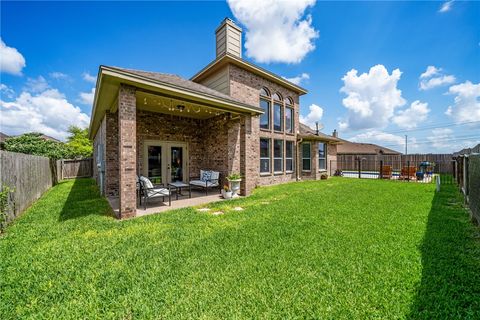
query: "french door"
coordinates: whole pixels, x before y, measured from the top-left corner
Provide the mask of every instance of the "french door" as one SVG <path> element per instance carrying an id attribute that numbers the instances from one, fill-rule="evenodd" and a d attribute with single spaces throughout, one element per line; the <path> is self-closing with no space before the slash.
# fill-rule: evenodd
<path id="1" fill-rule="evenodd" d="M 183 142 L 173 142 L 149 140 L 144 142 L 142 174 L 150 179 L 153 183 L 158 184 L 162 183 L 167 184 L 171 182 L 180 181 L 186 182 L 188 177 L 188 155 L 187 144 Z"/>

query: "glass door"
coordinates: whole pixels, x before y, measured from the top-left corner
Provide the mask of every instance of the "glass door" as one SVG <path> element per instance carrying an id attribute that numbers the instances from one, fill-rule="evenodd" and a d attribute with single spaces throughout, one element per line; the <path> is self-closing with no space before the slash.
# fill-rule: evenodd
<path id="1" fill-rule="evenodd" d="M 171 182 L 182 181 L 184 181 L 184 161 L 183 154 L 184 154 L 182 146 L 170 146 L 170 178 Z"/>
<path id="2" fill-rule="evenodd" d="M 187 144 L 182 142 L 170 142 L 162 141 L 148 140 L 144 142 L 144 157 L 142 173 L 143 175 L 148 177 L 154 184 L 162 184 L 166 185 L 171 182 L 181 181 L 186 182 L 188 175 L 188 161 Z"/>
<path id="3" fill-rule="evenodd" d="M 163 177 L 162 170 L 162 145 L 149 145 L 147 148 L 147 176 L 154 184 L 158 184 L 162 183 L 162 175 Z"/>

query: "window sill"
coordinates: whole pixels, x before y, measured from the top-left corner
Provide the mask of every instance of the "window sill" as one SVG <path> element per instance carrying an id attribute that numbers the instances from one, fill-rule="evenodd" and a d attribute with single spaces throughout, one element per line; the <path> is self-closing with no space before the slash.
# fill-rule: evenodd
<path id="1" fill-rule="evenodd" d="M 260 175 L 261 177 L 266 176 L 271 176 L 271 172 L 264 172 L 262 173 L 261 171 Z"/>
<path id="2" fill-rule="evenodd" d="M 323 173 L 327 172 L 327 169 L 319 169 L 318 171 Z"/>
<path id="3" fill-rule="evenodd" d="M 271 133 L 271 129 L 260 128 L 260 131 L 267 132 Z"/>
<path id="4" fill-rule="evenodd" d="M 280 131 L 274 130 L 274 133 L 279 134 L 284 134 L 284 131 Z"/>
<path id="5" fill-rule="evenodd" d="M 302 172 L 307 173 L 311 173 L 311 170 L 302 170 Z"/>
<path id="6" fill-rule="evenodd" d="M 284 173 L 288 174 L 292 174 L 295 172 L 293 171 L 287 171 Z"/>
<path id="7" fill-rule="evenodd" d="M 274 175 L 282 175 L 285 173 L 282 171 L 277 171 L 279 172 L 274 172 Z"/>

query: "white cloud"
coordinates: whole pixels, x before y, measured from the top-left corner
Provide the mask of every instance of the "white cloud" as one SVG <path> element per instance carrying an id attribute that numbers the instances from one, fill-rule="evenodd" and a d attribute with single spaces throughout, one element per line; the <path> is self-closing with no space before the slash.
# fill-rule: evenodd
<path id="1" fill-rule="evenodd" d="M 0 39 L 0 72 L 9 73 L 15 75 L 22 75 L 22 70 L 26 65 L 25 59 L 21 53 L 15 48 L 9 47 L 5 44 L 1 38 Z"/>
<path id="2" fill-rule="evenodd" d="M 439 10 L 440 13 L 444 13 L 450 11 L 452 7 L 454 0 L 449 0 L 451 1 L 447 1 L 442 4 Z"/>
<path id="3" fill-rule="evenodd" d="M 49 84 L 43 76 L 39 76 L 36 78 L 28 78 L 27 81 L 26 85 L 23 89 L 26 91 L 36 93 L 44 91 L 48 88 L 49 88 Z"/>
<path id="4" fill-rule="evenodd" d="M 70 77 L 68 75 L 61 72 L 52 72 L 48 74 L 50 75 L 49 76 L 54 79 L 59 80 L 70 80 Z"/>
<path id="5" fill-rule="evenodd" d="M 81 111 L 81 109 L 68 102 L 64 95 L 60 93 L 57 89 L 49 89 L 39 93 L 22 92 L 14 101 L 8 101 L 0 100 L 0 112 L 2 129 L 6 134 L 15 135 L 33 131 L 40 132 L 58 139 L 64 140 L 67 135 L 67 130 L 70 125 L 76 125 L 82 127 L 87 127 L 89 123 L 89 116 Z"/>
<path id="6" fill-rule="evenodd" d="M 417 127 L 418 124 L 426 120 L 430 109 L 428 109 L 428 103 L 423 103 L 416 99 L 410 106 L 410 107 L 404 110 L 398 111 L 397 115 L 393 117 L 393 122 L 401 128 L 406 129 L 411 129 Z"/>
<path id="7" fill-rule="evenodd" d="M 15 93 L 13 89 L 8 86 L 4 84 L 0 83 L 0 93 L 2 93 L 2 96 L 5 96 L 10 99 L 14 97 Z"/>
<path id="8" fill-rule="evenodd" d="M 320 34 L 312 27 L 312 20 L 310 15 L 305 16 L 305 10 L 309 7 L 314 6 L 316 0 L 279 1 L 273 0 L 228 0 L 229 7 L 237 20 L 246 27 L 245 40 L 246 55 L 262 63 L 278 62 L 291 63 L 300 63 L 306 55 L 315 49 L 314 40 Z"/>
<path id="9" fill-rule="evenodd" d="M 80 98 L 80 102 L 83 104 L 89 105 L 93 105 L 93 103 L 95 92 L 95 88 L 92 88 L 90 92 L 82 92 L 79 94 Z"/>
<path id="10" fill-rule="evenodd" d="M 87 72 L 84 72 L 82 75 L 82 77 L 85 81 L 90 82 L 94 84 L 96 84 L 97 78 L 97 77 L 92 75 Z"/>
<path id="11" fill-rule="evenodd" d="M 356 135 L 347 140 L 354 142 L 370 143 L 374 144 L 401 152 L 404 152 L 405 148 L 405 136 L 401 135 L 397 135 L 381 131 L 381 130 L 372 129 Z M 420 152 L 421 146 L 417 143 L 417 139 L 414 137 L 408 137 L 408 153 Z"/>
<path id="12" fill-rule="evenodd" d="M 323 112 L 324 112 L 323 108 L 315 104 L 311 104 L 309 107 L 309 113 L 305 117 L 301 115 L 299 120 L 304 124 L 305 124 L 311 128 L 314 129 L 316 128 L 316 122 L 319 122 L 323 116 Z"/>
<path id="13" fill-rule="evenodd" d="M 297 85 L 299 85 L 303 82 L 310 79 L 310 77 L 308 73 L 302 73 L 302 74 L 295 77 L 290 78 L 286 77 L 282 77 L 285 79 Z"/>
<path id="14" fill-rule="evenodd" d="M 420 75 L 420 79 L 429 78 L 435 75 L 439 74 L 440 70 L 434 66 L 428 66 L 425 72 Z"/>
<path id="15" fill-rule="evenodd" d="M 353 130 L 385 127 L 394 113 L 395 109 L 404 105 L 405 101 L 402 97 L 401 90 L 397 89 L 397 84 L 400 79 L 402 72 L 398 69 L 393 70 L 390 76 L 387 69 L 382 65 L 377 65 L 370 68 L 369 72 L 358 75 L 358 71 L 354 69 L 350 70 L 342 79 L 345 85 L 339 90 L 348 96 L 342 100 L 343 104 L 348 110 L 348 114 L 345 120 L 339 122 L 340 129 L 345 129 L 349 128 Z"/>
<path id="16" fill-rule="evenodd" d="M 431 136 L 427 137 L 427 139 L 430 143 L 429 142 L 429 147 L 436 149 L 454 149 L 457 143 L 454 140 L 453 134 L 453 130 L 448 128 L 436 128 L 431 131 Z"/>
<path id="17" fill-rule="evenodd" d="M 454 105 L 447 108 L 446 114 L 452 117 L 455 121 L 460 122 L 480 121 L 480 83 L 475 84 L 467 80 L 466 82 L 456 85 L 450 87 L 448 93 L 454 95 L 455 95 L 454 101 Z"/>
<path id="18" fill-rule="evenodd" d="M 451 75 L 445 75 L 442 69 L 434 66 L 428 66 L 426 71 L 420 75 L 420 85 L 419 83 L 420 90 L 428 90 L 439 86 L 451 84 L 455 82 L 456 80 L 455 76 Z"/>

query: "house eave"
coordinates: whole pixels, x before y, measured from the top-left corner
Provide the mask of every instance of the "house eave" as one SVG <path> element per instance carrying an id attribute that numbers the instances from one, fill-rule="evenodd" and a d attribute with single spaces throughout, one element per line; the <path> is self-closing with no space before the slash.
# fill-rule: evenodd
<path id="1" fill-rule="evenodd" d="M 216 59 L 210 63 L 196 74 L 189 79 L 195 82 L 199 82 L 209 75 L 225 65 L 229 63 L 238 66 L 251 72 L 267 79 L 293 91 L 301 95 L 308 93 L 307 90 L 277 75 L 254 64 L 232 55 L 227 53 L 221 57 Z"/>
<path id="2" fill-rule="evenodd" d="M 98 106 L 99 102 L 99 98 L 105 89 L 105 83 L 109 82 L 110 87 L 117 87 L 121 84 L 125 84 L 134 86 L 138 88 L 161 94 L 173 95 L 182 98 L 217 107 L 226 111 L 255 115 L 262 114 L 263 109 L 243 103 L 221 98 L 207 93 L 204 93 L 174 85 L 173 84 L 145 77 L 122 70 L 111 67 L 104 66 L 100 66 L 98 75 L 96 88 L 90 123 L 89 138 L 93 139 L 98 129 L 101 119 L 98 119 L 97 113 L 102 113 Z M 104 111 L 111 106 L 103 106 Z"/>

